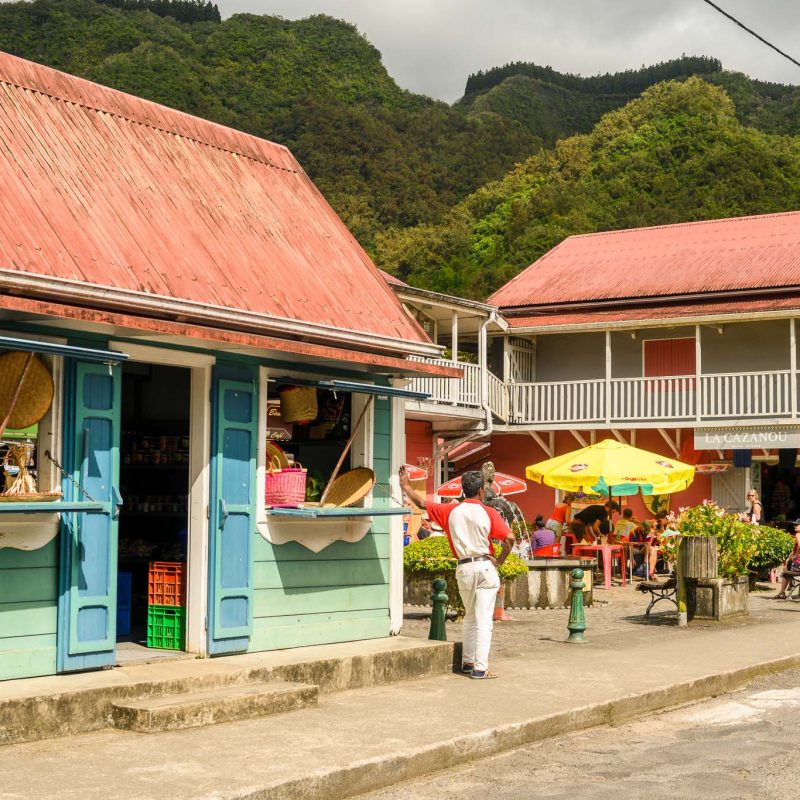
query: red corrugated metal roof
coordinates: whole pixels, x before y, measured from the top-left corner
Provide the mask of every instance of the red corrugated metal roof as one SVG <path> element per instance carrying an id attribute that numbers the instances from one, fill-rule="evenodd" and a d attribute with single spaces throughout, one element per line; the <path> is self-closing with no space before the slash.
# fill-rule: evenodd
<path id="1" fill-rule="evenodd" d="M 724 316 L 732 316 L 732 321 L 750 313 L 762 313 L 800 310 L 800 297 L 748 299 L 734 301 L 678 304 L 652 304 L 593 311 L 571 311 L 567 309 L 545 313 L 507 317 L 510 328 L 552 328 L 582 326 L 600 326 L 637 321 L 662 323 L 673 320 L 678 320 L 696 318 L 719 317 L 724 322 Z"/>
<path id="2" fill-rule="evenodd" d="M 800 285 L 800 212 L 782 213 L 573 236 L 566 239 L 493 294 L 488 301 L 502 308 L 617 298 L 628 298 Z"/>
<path id="3" fill-rule="evenodd" d="M 309 323 L 410 342 L 429 343 L 425 333 L 407 314 L 382 276 L 286 148 L 5 54 L 0 55 L 0 268 L 79 281 Z"/>

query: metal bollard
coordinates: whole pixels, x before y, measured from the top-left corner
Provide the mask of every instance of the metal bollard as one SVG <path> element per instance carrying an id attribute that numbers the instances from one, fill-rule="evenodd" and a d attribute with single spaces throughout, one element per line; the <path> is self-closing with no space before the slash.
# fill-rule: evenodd
<path id="1" fill-rule="evenodd" d="M 447 641 L 445 621 L 448 596 L 444 591 L 447 585 L 445 580 L 438 578 L 433 581 L 432 608 L 430 630 L 428 640 Z"/>
<path id="2" fill-rule="evenodd" d="M 582 569 L 576 568 L 571 573 L 572 580 L 570 584 L 572 591 L 570 617 L 567 625 L 570 635 L 566 641 L 572 643 L 586 643 L 584 636 L 584 632 L 586 628 L 584 612 L 583 597 L 583 592 L 584 584 L 583 579 L 584 573 Z"/>

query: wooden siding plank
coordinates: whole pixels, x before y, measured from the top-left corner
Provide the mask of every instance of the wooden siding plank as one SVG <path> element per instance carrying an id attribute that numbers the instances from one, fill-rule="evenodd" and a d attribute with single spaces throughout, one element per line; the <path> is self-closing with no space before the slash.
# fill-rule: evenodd
<path id="1" fill-rule="evenodd" d="M 58 562 L 58 556 L 57 539 L 54 539 L 44 547 L 34 551 L 24 551 L 11 548 L 0 549 L 0 572 L 6 569 L 19 569 L 56 567 Z"/>
<path id="2" fill-rule="evenodd" d="M 304 646 L 389 637 L 391 630 L 391 626 L 388 609 L 378 609 L 340 616 L 335 614 L 314 614 L 283 618 L 280 624 L 263 627 L 256 626 L 250 641 L 249 652 L 255 652 Z"/>
<path id="3" fill-rule="evenodd" d="M 301 588 L 374 585 L 387 584 L 389 579 L 389 559 L 373 559 L 354 560 L 329 560 L 320 566 L 310 565 L 307 561 L 261 562 L 256 563 L 254 570 L 254 585 L 259 589 L 281 589 L 288 590 Z"/>
<path id="4" fill-rule="evenodd" d="M 57 604 L 55 600 L 48 601 L 8 603 L 0 604 L 0 649 L 2 649 L 4 640 L 22 636 L 49 634 L 55 635 L 57 628 Z"/>
<path id="5" fill-rule="evenodd" d="M 4 570 L 0 578 L 0 604 L 50 600 L 56 601 L 57 595 L 57 571 L 52 568 L 44 568 L 40 569 L 22 569 Z"/>
<path id="6" fill-rule="evenodd" d="M 254 594 L 254 618 L 278 617 L 321 612 L 343 612 L 367 609 L 389 608 L 389 587 L 385 584 L 360 586 L 332 586 L 309 587 L 291 590 L 277 589 L 255 589 Z"/>
<path id="7" fill-rule="evenodd" d="M 331 560 L 383 559 L 389 557 L 390 542 L 388 533 L 377 533 L 373 530 L 358 542 L 350 543 L 339 541 L 333 543 L 318 553 L 314 553 L 296 541 L 280 545 L 274 545 L 268 542 L 259 535 L 255 535 L 254 557 L 256 562 L 325 562 Z"/>
<path id="8" fill-rule="evenodd" d="M 49 675 L 56 673 L 56 646 L 37 649 L 0 652 L 0 680 L 8 680 Z"/>

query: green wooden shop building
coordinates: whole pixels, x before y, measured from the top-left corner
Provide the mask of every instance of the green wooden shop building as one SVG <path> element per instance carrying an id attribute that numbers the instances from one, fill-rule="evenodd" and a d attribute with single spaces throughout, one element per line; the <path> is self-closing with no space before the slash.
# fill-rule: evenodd
<path id="1" fill-rule="evenodd" d="M 4 495 L 0 504 L 0 679 L 23 678 L 114 665 L 120 647 L 141 647 L 152 598 L 150 562 L 180 565 L 184 578 L 182 649 L 201 655 L 240 653 L 388 636 L 399 631 L 402 619 L 402 519 L 398 511 L 396 473 L 404 458 L 404 400 L 408 375 L 456 373 L 413 360 L 438 353 L 289 152 L 280 146 L 0 53 L 0 395 L 32 410 L 49 388 L 21 381 L 12 367 L 30 354 L 51 378 L 45 412 L 25 431 L 6 425 L 0 437 L 0 492 L 16 480 L 5 456 L 15 443 L 25 442 L 38 496 Z M 312 489 L 328 480 L 350 439 L 341 469 L 371 468 L 377 483 L 355 508 L 270 509 L 263 494 L 268 469 L 278 460 L 303 464 Z M 279 395 L 292 385 L 314 390 L 318 416 L 302 424 L 285 420 Z"/>

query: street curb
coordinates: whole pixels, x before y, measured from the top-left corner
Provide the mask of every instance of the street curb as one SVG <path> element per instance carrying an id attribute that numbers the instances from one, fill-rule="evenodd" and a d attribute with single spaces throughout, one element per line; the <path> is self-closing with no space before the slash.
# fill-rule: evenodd
<path id="1" fill-rule="evenodd" d="M 406 751 L 355 762 L 347 766 L 313 774 L 231 796 L 230 800 L 284 800 L 289 797 L 299 800 L 338 800 L 373 791 L 499 753 L 533 742 L 576 731 L 603 725 L 623 723 L 649 712 L 660 711 L 734 691 L 756 677 L 800 667 L 800 653 L 794 655 L 666 686 L 659 689 L 627 695 L 613 700 L 484 730 Z"/>

